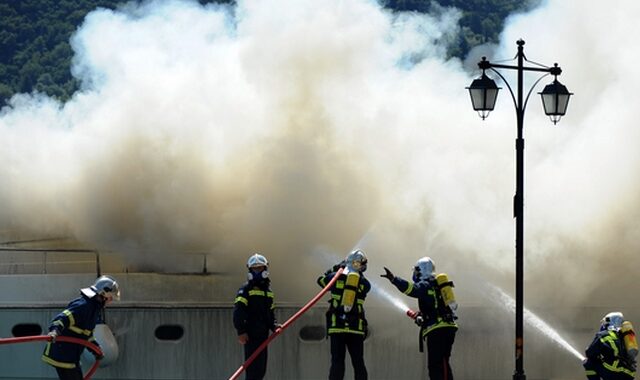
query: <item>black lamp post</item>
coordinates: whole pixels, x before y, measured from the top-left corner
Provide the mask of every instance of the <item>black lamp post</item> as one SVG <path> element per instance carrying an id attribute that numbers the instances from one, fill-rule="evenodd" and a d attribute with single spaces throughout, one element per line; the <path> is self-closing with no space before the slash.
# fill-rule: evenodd
<path id="1" fill-rule="evenodd" d="M 535 67 L 524 66 L 525 56 L 523 52 L 524 40 L 518 40 L 517 66 L 498 64 L 488 62 L 484 56 L 478 65 L 482 70 L 482 76 L 472 82 L 471 86 L 467 88 L 470 94 L 473 107 L 483 120 L 488 116 L 489 112 L 493 110 L 499 89 L 493 80 L 486 76 L 485 71 L 490 70 L 497 74 L 507 86 L 512 96 L 516 110 L 517 124 L 516 155 L 516 193 L 514 197 L 514 216 L 516 220 L 516 311 L 515 352 L 516 368 L 513 376 L 514 380 L 526 380 L 523 365 L 523 297 L 524 293 L 523 288 L 524 262 L 523 258 L 524 238 L 524 225 L 523 221 L 524 213 L 524 149 L 523 126 L 524 114 L 528 100 L 535 86 L 545 77 L 550 74 L 554 76 L 554 81 L 545 87 L 541 94 L 545 114 L 556 124 L 565 113 L 568 105 L 569 97 L 573 94 L 568 92 L 566 87 L 557 81 L 557 76 L 561 74 L 561 70 L 556 63 L 553 67 L 546 67 L 539 65 Z M 546 73 L 535 82 L 529 90 L 523 103 L 523 75 L 525 71 Z M 500 72 L 495 69 L 517 70 L 517 95 L 513 92 L 509 84 Z"/>

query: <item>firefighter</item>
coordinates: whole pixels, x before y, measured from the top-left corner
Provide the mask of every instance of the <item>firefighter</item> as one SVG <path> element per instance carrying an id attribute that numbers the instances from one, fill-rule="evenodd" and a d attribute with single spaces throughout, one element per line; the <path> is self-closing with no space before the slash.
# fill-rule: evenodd
<path id="1" fill-rule="evenodd" d="M 353 367 L 355 380 L 366 380 L 368 375 L 364 360 L 364 341 L 367 335 L 367 321 L 365 317 L 364 302 L 367 294 L 371 288 L 369 281 L 363 276 L 367 266 L 367 256 L 362 250 L 355 250 L 349 254 L 343 262 L 334 266 L 317 279 L 317 283 L 324 288 L 332 279 L 340 268 L 344 268 L 343 272 L 331 288 L 331 297 L 329 309 L 326 314 L 327 320 L 327 331 L 330 339 L 331 361 L 329 380 L 343 380 L 345 371 L 345 356 L 348 349 Z"/>
<path id="2" fill-rule="evenodd" d="M 455 313 L 457 305 L 450 289 L 453 285 L 448 279 L 439 284 L 434 273 L 435 266 L 431 258 L 423 257 L 417 261 L 413 269 L 412 283 L 394 275 L 388 268 L 384 267 L 385 273 L 380 276 L 388 279 L 398 290 L 411 297 L 418 299 L 419 311 L 415 321 L 420 327 L 419 341 L 420 345 L 420 352 L 423 352 L 423 340 L 427 340 L 428 373 L 431 380 L 453 380 L 453 375 L 449 360 L 458 327 L 455 321 L 457 317 Z M 448 297 L 444 298 L 442 290 L 448 286 Z M 444 274 L 439 274 L 437 279 L 446 278 Z"/>
<path id="3" fill-rule="evenodd" d="M 234 306 L 233 319 L 234 326 L 237 331 L 238 342 L 244 346 L 244 356 L 247 360 L 261 344 L 268 339 L 270 330 L 274 332 L 280 327 L 276 320 L 274 312 L 275 307 L 274 300 L 274 294 L 271 290 L 267 259 L 263 255 L 255 253 L 247 261 L 248 281 L 241 286 L 237 293 Z M 266 347 L 246 369 L 246 380 L 259 380 L 264 378 L 267 368 L 268 355 Z"/>
<path id="4" fill-rule="evenodd" d="M 64 380 L 83 380 L 83 375 L 80 363 L 80 358 L 85 346 L 68 342 L 56 341 L 57 336 L 63 336 L 83 339 L 98 345 L 93 336 L 93 331 L 97 323 L 104 320 L 103 314 L 105 306 L 114 300 L 120 300 L 120 291 L 116 280 L 109 276 L 101 276 L 89 287 L 80 290 L 80 297 L 70 302 L 67 307 L 53 319 L 49 327 L 48 335 L 51 339 L 45 347 L 42 360 L 56 369 L 59 379 Z M 97 361 L 103 358 L 96 356 Z"/>
<path id="5" fill-rule="evenodd" d="M 587 379 L 592 380 L 630 380 L 634 378 L 636 366 L 637 344 L 634 337 L 633 342 L 635 346 L 626 347 L 622 329 L 625 322 L 623 314 L 619 312 L 612 312 L 605 315 L 601 321 L 600 329 L 596 334 L 592 342 L 585 351 L 586 358 L 583 363 L 586 373 Z"/>

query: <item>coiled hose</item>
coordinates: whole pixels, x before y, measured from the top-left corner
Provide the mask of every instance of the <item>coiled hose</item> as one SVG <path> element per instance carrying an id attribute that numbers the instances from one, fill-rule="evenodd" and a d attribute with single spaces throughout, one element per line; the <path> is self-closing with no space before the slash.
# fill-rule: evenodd
<path id="1" fill-rule="evenodd" d="M 0 338 L 0 345 L 6 344 L 23 343 L 37 341 L 51 341 L 51 337 L 47 335 L 40 335 L 38 336 L 30 336 L 10 338 Z M 63 336 L 58 336 L 55 341 L 59 341 L 79 344 L 87 348 L 98 356 L 102 356 L 103 354 L 100 348 L 94 344 L 82 339 Z M 100 360 L 96 360 L 93 365 L 84 376 L 83 380 L 90 380 L 93 375 L 96 371 L 99 365 Z"/>

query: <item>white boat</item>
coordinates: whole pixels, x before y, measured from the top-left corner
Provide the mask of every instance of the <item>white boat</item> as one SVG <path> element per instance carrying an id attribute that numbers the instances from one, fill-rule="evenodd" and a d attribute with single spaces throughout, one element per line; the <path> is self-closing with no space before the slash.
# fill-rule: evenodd
<path id="1" fill-rule="evenodd" d="M 205 258 L 195 256 L 192 273 L 130 273 L 117 254 L 100 252 L 51 240 L 32 243 L 6 243 L 0 246 L 0 338 L 45 334 L 50 321 L 69 301 L 77 296 L 80 288 L 92 283 L 96 276 L 107 273 L 116 277 L 122 288 L 122 300 L 109 306 L 106 311 L 106 322 L 115 336 L 119 352 L 117 360 L 109 366 L 99 368 L 93 379 L 228 379 L 243 362 L 243 355 L 232 324 L 232 305 L 236 291 L 243 280 L 236 275 L 209 272 Z M 460 329 L 456 338 L 451 363 L 457 379 L 505 379 L 512 375 L 514 366 L 513 343 L 513 316 L 491 305 L 463 302 L 459 311 Z M 374 294 L 367 299 L 367 315 L 372 330 L 365 344 L 365 359 L 371 380 L 427 379 L 426 356 L 418 352 L 417 327 L 399 310 Z M 325 338 L 324 315 L 326 304 L 323 299 L 269 345 L 268 379 L 313 380 L 327 378 L 330 360 L 329 343 Z M 529 327 L 526 331 L 525 369 L 529 379 L 579 379 L 583 374 L 579 359 Z M 0 345 L 0 379 L 55 379 L 55 371 L 39 359 L 45 343 Z M 585 321 L 567 320 L 559 328 L 576 342 L 586 346 L 593 333 L 593 327 Z M 277 299 L 277 318 L 284 322 L 316 294 L 310 293 L 306 299 Z M 274 279 L 274 291 L 287 286 L 281 279 Z M 603 314 L 607 309 L 588 309 L 590 315 Z M 353 377 L 348 358 L 346 379 Z M 84 362 L 85 372 L 93 363 Z M 404 299 L 408 305 L 414 305 L 410 299 Z M 588 310 L 575 310 L 580 314 Z"/>

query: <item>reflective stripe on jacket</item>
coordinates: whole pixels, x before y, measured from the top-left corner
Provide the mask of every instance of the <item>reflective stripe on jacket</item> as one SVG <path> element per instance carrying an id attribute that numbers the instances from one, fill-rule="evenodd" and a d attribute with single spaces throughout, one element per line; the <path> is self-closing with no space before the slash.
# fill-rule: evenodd
<path id="1" fill-rule="evenodd" d="M 597 333 L 594 339 L 585 352 L 589 362 L 600 363 L 602 368 L 606 371 L 617 374 L 626 375 L 633 379 L 635 375 L 635 371 L 629 363 L 623 341 L 616 331 L 603 330 Z"/>
<path id="2" fill-rule="evenodd" d="M 89 298 L 83 295 L 70 303 L 67 308 L 58 314 L 52 321 L 49 327 L 49 331 L 57 330 L 59 336 L 64 336 L 82 339 L 97 344 L 93 336 L 93 331 L 97 323 L 101 321 L 102 317 L 103 303 L 99 302 L 96 298 Z M 43 361 L 53 366 L 61 368 L 74 368 L 78 365 L 84 346 L 74 343 L 57 341 L 56 343 L 47 342 L 42 357 Z"/>
<path id="3" fill-rule="evenodd" d="M 365 315 L 364 304 L 366 296 L 371 288 L 370 282 L 361 273 L 358 282 L 354 304 L 352 308 L 349 312 L 345 312 L 341 304 L 347 276 L 342 273 L 330 290 L 331 296 L 329 303 L 330 305 L 326 315 L 327 319 L 327 331 L 329 335 L 339 333 L 351 333 L 365 336 L 367 333 L 367 321 Z M 323 274 L 325 275 L 318 277 L 317 284 L 324 288 L 333 278 L 336 272 Z"/>
<path id="4" fill-rule="evenodd" d="M 422 327 L 422 337 L 426 336 L 430 332 L 439 328 L 453 328 L 457 329 L 458 327 L 454 320 L 450 309 L 443 302 L 441 297 L 435 280 L 426 282 L 414 283 L 409 282 L 397 276 L 396 276 L 392 282 L 398 290 L 411 297 L 418 299 L 419 308 L 424 320 L 424 324 Z"/>
<path id="5" fill-rule="evenodd" d="M 257 335 L 262 336 L 268 333 L 269 330 L 275 330 L 276 321 L 274 311 L 275 308 L 274 295 L 269 286 L 269 281 L 262 281 L 258 283 L 251 281 L 242 286 L 238 291 L 234 303 L 233 322 L 239 336 L 240 335 L 246 333 L 250 335 Z"/>

